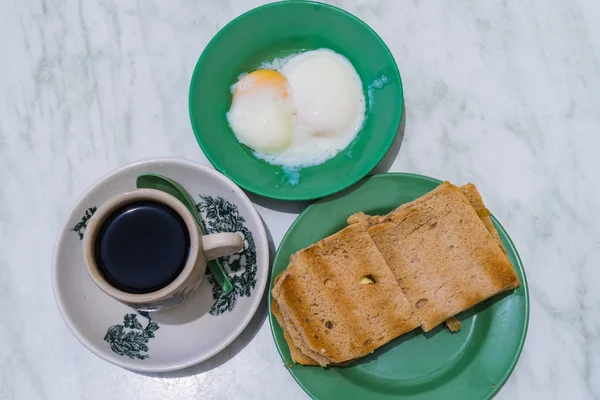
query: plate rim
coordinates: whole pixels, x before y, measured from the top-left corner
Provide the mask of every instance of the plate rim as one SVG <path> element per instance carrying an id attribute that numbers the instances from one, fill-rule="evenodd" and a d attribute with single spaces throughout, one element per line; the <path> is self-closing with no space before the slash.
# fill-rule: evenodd
<path id="1" fill-rule="evenodd" d="M 362 19 L 340 7 L 325 3 L 309 0 L 287 0 L 278 1 L 255 7 L 239 15 L 230 21 L 220 29 L 205 46 L 196 63 L 190 81 L 188 93 L 188 112 L 193 133 L 199 146 L 207 159 L 215 169 L 227 177 L 240 187 L 253 193 L 261 196 L 277 200 L 290 201 L 301 201 L 321 199 L 339 192 L 355 184 L 366 177 L 383 159 L 392 146 L 397 136 L 405 110 L 404 103 L 404 90 L 400 73 L 395 57 L 381 36 Z M 333 189 L 323 190 L 319 194 L 307 195 L 293 195 L 279 196 L 276 189 L 271 193 L 259 190 L 231 176 L 222 168 L 214 154 L 208 154 L 205 150 L 204 142 L 200 135 L 192 117 L 191 101 L 193 88 L 198 75 L 197 71 L 206 54 L 206 50 L 212 47 L 219 36 L 234 23 L 241 18 L 247 17 L 264 9 L 289 5 L 308 5 L 324 7 L 343 14 L 366 28 L 381 45 L 392 61 L 391 66 L 395 75 L 398 79 L 399 85 L 399 94 L 400 110 L 394 123 L 395 131 L 387 137 L 384 145 L 378 155 L 364 164 L 366 172 L 339 185 L 332 185 Z"/>
<path id="2" fill-rule="evenodd" d="M 52 259 L 51 276 L 54 300 L 59 310 L 60 315 L 70 331 L 85 348 L 98 357 L 114 365 L 133 371 L 153 373 L 154 372 L 169 372 L 187 368 L 207 360 L 213 357 L 231 344 L 246 328 L 258 310 L 268 282 L 270 258 L 268 243 L 265 227 L 256 208 L 241 188 L 231 181 L 228 177 L 209 167 L 194 161 L 175 157 L 153 157 L 131 162 L 110 171 L 94 181 L 72 204 L 69 213 L 58 234 L 54 248 Z M 251 232 L 261 239 L 255 238 L 255 245 L 257 249 L 265 254 L 265 260 L 257 266 L 257 270 L 263 272 L 264 279 L 261 284 L 258 280 L 252 296 L 249 311 L 229 333 L 229 337 L 220 345 L 215 347 L 208 352 L 187 362 L 171 364 L 164 366 L 143 366 L 123 357 L 118 357 L 108 351 L 102 351 L 96 348 L 87 340 L 87 336 L 77 328 L 69 313 L 64 308 L 58 281 L 58 263 L 59 251 L 63 246 L 70 228 L 69 222 L 74 216 L 76 209 L 89 194 L 100 184 L 115 178 L 127 170 L 146 164 L 167 164 L 167 163 L 196 169 L 215 177 L 228 187 L 248 206 L 251 216 L 255 221 L 257 228 L 257 232 Z"/>
<path id="3" fill-rule="evenodd" d="M 518 266 L 522 272 L 522 278 L 521 285 L 524 290 L 525 305 L 524 322 L 523 329 L 519 338 L 519 343 L 509 366 L 497 384 L 485 399 L 490 400 L 496 395 L 506 383 L 514 370 L 520 358 L 526 339 L 529 327 L 530 313 L 530 300 L 528 283 L 524 267 L 520 256 L 511 238 L 505 229 L 494 215 L 490 214 L 495 227 L 501 231 L 506 237 L 508 245 L 515 255 Z M 270 279 L 268 287 L 268 304 L 270 305 L 272 301 L 272 293 L 273 283 L 276 276 L 274 269 L 278 261 L 281 256 L 280 251 L 281 246 L 288 238 L 291 232 L 307 213 L 315 206 L 328 201 L 333 201 L 337 199 L 330 196 L 319 200 L 311 204 L 304 209 L 292 223 L 281 240 L 271 266 L 270 273 Z M 393 176 L 399 176 L 425 180 L 439 184 L 444 182 L 441 180 L 420 174 L 403 172 L 389 172 L 369 175 L 360 180 L 359 182 Z M 280 343 L 276 340 L 275 331 L 275 324 L 279 326 L 275 319 L 270 306 L 268 307 L 268 316 L 271 334 L 281 360 L 285 362 Z M 295 381 L 310 398 L 318 400 L 318 398 L 306 388 L 304 384 L 297 376 L 291 367 L 290 369 L 286 364 L 286 368 Z M 344 197 L 353 193 L 351 192 L 339 197 Z M 357 189 L 361 186 L 357 185 Z"/>

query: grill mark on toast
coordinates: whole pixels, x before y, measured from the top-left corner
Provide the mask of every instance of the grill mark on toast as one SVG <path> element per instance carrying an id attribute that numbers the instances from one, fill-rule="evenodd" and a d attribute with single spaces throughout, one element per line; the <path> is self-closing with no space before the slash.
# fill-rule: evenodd
<path id="1" fill-rule="evenodd" d="M 300 346 L 304 353 L 310 356 L 317 352 L 336 363 L 345 362 L 367 354 L 396 337 L 419 326 L 412 310 L 385 261 L 363 226 L 353 226 L 345 229 L 319 243 L 297 253 L 284 281 L 277 281 L 280 285 L 278 302 L 283 315 L 289 318 L 290 333 L 293 325 L 311 352 Z M 359 284 L 360 277 L 371 274 L 377 283 L 366 285 Z M 328 280 L 336 280 L 335 285 L 325 285 Z"/>

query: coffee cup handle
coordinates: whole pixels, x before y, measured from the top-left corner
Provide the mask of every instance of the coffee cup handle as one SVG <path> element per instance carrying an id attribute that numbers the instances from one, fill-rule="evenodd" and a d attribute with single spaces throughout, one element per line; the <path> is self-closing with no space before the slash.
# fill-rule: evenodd
<path id="1" fill-rule="evenodd" d="M 236 253 L 243 249 L 243 239 L 241 235 L 237 233 L 224 232 L 222 233 L 218 233 L 202 236 L 203 251 L 208 262 L 209 261 Z"/>

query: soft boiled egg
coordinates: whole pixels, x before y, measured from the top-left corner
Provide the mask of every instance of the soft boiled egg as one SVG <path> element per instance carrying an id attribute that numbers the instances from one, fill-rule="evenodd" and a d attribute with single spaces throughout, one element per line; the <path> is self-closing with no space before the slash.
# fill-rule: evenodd
<path id="1" fill-rule="evenodd" d="M 360 79 L 351 63 L 344 57 L 330 50 L 321 49 L 304 53 L 292 58 L 284 65 L 282 72 L 287 79 L 291 88 L 293 98 L 297 111 L 298 123 L 312 134 L 333 137 L 342 137 L 348 135 L 355 135 L 362 125 L 364 119 L 365 105 L 365 100 Z"/>
<path id="2" fill-rule="evenodd" d="M 275 60 L 269 64 L 263 64 L 264 68 L 241 76 L 232 87 L 233 101 L 227 117 L 230 126 L 239 141 L 255 151 L 255 155 L 273 164 L 291 167 L 301 167 L 320 164 L 334 156 L 350 144 L 364 123 L 366 102 L 361 81 L 352 64 L 344 57 L 328 49 L 319 49 Z"/>
<path id="3" fill-rule="evenodd" d="M 287 98 L 288 85 L 285 77 L 277 71 L 271 70 L 257 70 L 241 78 L 233 87 L 233 101 L 227 116 L 231 128 L 240 142 L 260 153 L 268 154 L 281 152 L 291 144 L 293 139 L 293 130 L 289 102 Z"/>

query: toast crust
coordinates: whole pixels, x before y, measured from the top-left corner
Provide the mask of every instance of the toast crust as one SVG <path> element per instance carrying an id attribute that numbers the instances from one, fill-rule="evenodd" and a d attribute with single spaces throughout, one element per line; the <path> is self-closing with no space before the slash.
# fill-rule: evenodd
<path id="1" fill-rule="evenodd" d="M 271 305 L 271 310 L 276 319 L 283 331 L 285 339 L 288 345 L 292 359 L 295 363 L 306 365 L 319 365 L 319 363 L 309 356 L 303 353 L 300 347 L 294 341 L 291 336 L 289 332 L 290 328 L 295 329 L 293 326 L 289 327 L 286 323 L 282 314 L 279 308 L 277 301 L 273 298 Z M 282 276 L 282 273 L 276 277 L 274 281 L 275 286 Z"/>

